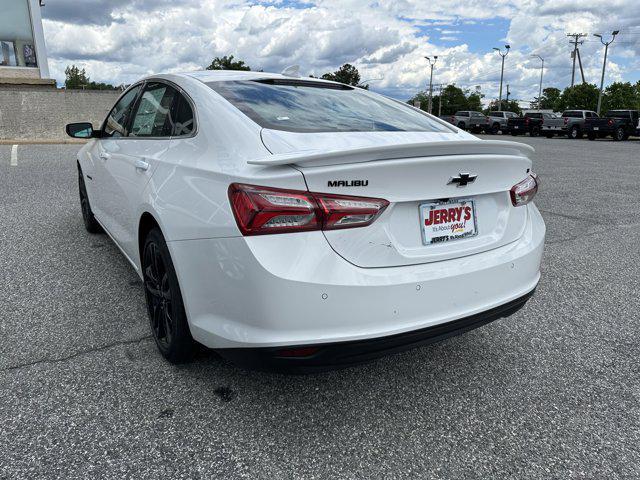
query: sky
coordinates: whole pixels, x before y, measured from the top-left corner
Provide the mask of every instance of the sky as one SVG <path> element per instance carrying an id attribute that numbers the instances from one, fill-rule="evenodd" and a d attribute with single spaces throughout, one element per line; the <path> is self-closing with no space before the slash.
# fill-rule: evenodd
<path id="1" fill-rule="evenodd" d="M 541 62 L 530 55 L 541 55 L 545 60 L 543 86 L 567 87 L 571 80 L 571 49 L 566 33 L 588 33 L 580 49 L 587 82 L 599 84 L 605 47 L 593 33 L 602 33 L 607 40 L 613 30 L 621 31 L 609 49 L 605 83 L 640 80 L 640 1 L 634 0 L 368 0 L 92 0 L 47 0 L 42 12 L 51 74 L 60 83 L 64 83 L 64 68 L 71 63 L 84 67 L 92 80 L 115 84 L 130 83 L 143 76 L 156 73 L 201 70 L 216 56 L 231 55 L 243 60 L 255 70 L 278 72 L 291 65 L 300 65 L 301 75 L 321 75 L 346 63 L 354 64 L 373 90 L 403 100 L 429 87 L 429 67 L 425 56 L 439 55 L 434 70 L 434 84 L 454 83 L 461 88 L 474 90 L 479 86 L 486 99 L 497 98 L 502 58 L 492 48 L 512 45 L 505 62 L 504 84 L 509 84 L 512 99 L 528 101 L 538 94 Z"/>

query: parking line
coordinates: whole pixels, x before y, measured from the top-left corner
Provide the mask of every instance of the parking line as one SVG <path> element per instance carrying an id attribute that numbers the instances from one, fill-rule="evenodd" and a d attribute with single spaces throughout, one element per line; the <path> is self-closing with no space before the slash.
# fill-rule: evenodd
<path id="1" fill-rule="evenodd" d="M 18 146 L 17 144 L 12 146 L 11 155 L 11 166 L 17 166 L 17 162 L 18 158 L 17 154 Z"/>

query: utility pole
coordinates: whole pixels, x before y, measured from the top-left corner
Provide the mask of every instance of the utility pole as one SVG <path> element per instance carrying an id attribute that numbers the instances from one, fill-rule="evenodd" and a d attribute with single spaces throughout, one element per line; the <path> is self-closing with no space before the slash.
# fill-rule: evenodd
<path id="1" fill-rule="evenodd" d="M 541 109 L 540 104 L 541 106 L 542 88 L 543 82 L 544 64 L 544 60 L 540 55 L 534 54 L 530 56 L 541 60 L 541 66 L 540 83 L 539 87 L 538 106 L 538 110 L 540 110 Z"/>
<path id="2" fill-rule="evenodd" d="M 502 90 L 504 74 L 504 66 L 505 58 L 508 54 L 511 47 L 507 44 L 508 45 L 505 45 L 506 50 L 504 54 L 502 52 L 500 48 L 493 47 L 495 48 L 492 48 L 498 52 L 498 53 L 502 58 L 501 75 L 499 93 L 499 111 L 503 110 L 502 109 Z"/>
<path id="3" fill-rule="evenodd" d="M 510 95 L 511 95 L 510 89 L 510 85 L 508 83 L 506 86 L 506 101 L 508 105 Z"/>
<path id="4" fill-rule="evenodd" d="M 575 39 L 569 42 L 574 45 L 574 49 L 572 55 L 573 62 L 572 71 L 571 87 L 575 86 L 574 85 L 575 77 L 575 68 L 577 52 L 578 45 L 584 42 L 579 39 L 587 36 L 587 34 L 581 33 L 574 33 L 570 34 L 567 34 L 567 37 L 572 37 Z"/>
<path id="5" fill-rule="evenodd" d="M 581 73 L 582 83 L 585 84 L 586 82 L 584 74 L 583 66 L 581 60 L 580 49 L 577 49 L 577 54 L 580 71 Z"/>
<path id="6" fill-rule="evenodd" d="M 429 92 L 428 109 L 428 113 L 431 114 L 432 112 L 432 103 L 433 83 L 433 72 L 435 64 L 438 58 L 438 56 L 433 56 L 433 62 L 432 59 L 428 56 L 423 57 L 429 62 L 430 68 L 430 77 Z"/>
<path id="7" fill-rule="evenodd" d="M 618 30 L 612 32 L 612 39 L 608 42 L 604 41 L 601 34 L 594 34 L 594 36 L 598 37 L 602 43 L 605 47 L 604 59 L 603 64 L 599 94 L 597 108 L 597 114 L 600 114 L 602 98 L 606 64 L 608 51 L 608 46 L 612 43 L 619 32 Z"/>
<path id="8" fill-rule="evenodd" d="M 442 105 L 442 98 L 443 84 L 440 84 L 439 87 L 439 98 L 438 113 L 438 117 L 441 117 Z"/>

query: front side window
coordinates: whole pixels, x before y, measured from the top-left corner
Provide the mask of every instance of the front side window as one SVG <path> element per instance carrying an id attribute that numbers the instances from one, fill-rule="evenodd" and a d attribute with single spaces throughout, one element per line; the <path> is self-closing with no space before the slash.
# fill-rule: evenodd
<path id="1" fill-rule="evenodd" d="M 295 132 L 361 132 L 384 131 L 412 131 L 449 132 L 449 129 L 420 112 L 404 104 L 348 86 L 314 81 L 296 80 L 265 79 L 261 80 L 213 82 L 206 84 L 258 124 L 265 128 Z"/>
<path id="2" fill-rule="evenodd" d="M 122 137 L 127 135 L 126 126 L 132 107 L 132 105 L 140 90 L 141 84 L 132 88 L 124 94 L 116 104 L 109 114 L 105 122 L 103 130 L 103 136 L 108 137 Z"/>
<path id="3" fill-rule="evenodd" d="M 143 93 L 140 99 L 132 121 L 130 136 L 135 137 L 170 137 L 172 133 L 174 123 L 171 112 L 174 101 L 178 93 L 174 88 L 166 84 L 153 82 L 146 85 Z"/>
<path id="4" fill-rule="evenodd" d="M 0 67 L 4 66 L 11 67 L 38 67 L 36 56 L 35 45 L 31 24 L 31 19 L 27 0 L 0 0 Z"/>

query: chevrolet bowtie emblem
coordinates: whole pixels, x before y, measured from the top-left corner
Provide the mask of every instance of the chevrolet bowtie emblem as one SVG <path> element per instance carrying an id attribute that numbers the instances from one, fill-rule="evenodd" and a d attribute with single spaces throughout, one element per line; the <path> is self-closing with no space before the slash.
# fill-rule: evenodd
<path id="1" fill-rule="evenodd" d="M 457 184 L 458 187 L 462 187 L 468 185 L 466 184 L 473 183 L 476 179 L 478 175 L 474 175 L 467 173 L 461 173 L 455 177 L 451 177 L 448 184 Z"/>

